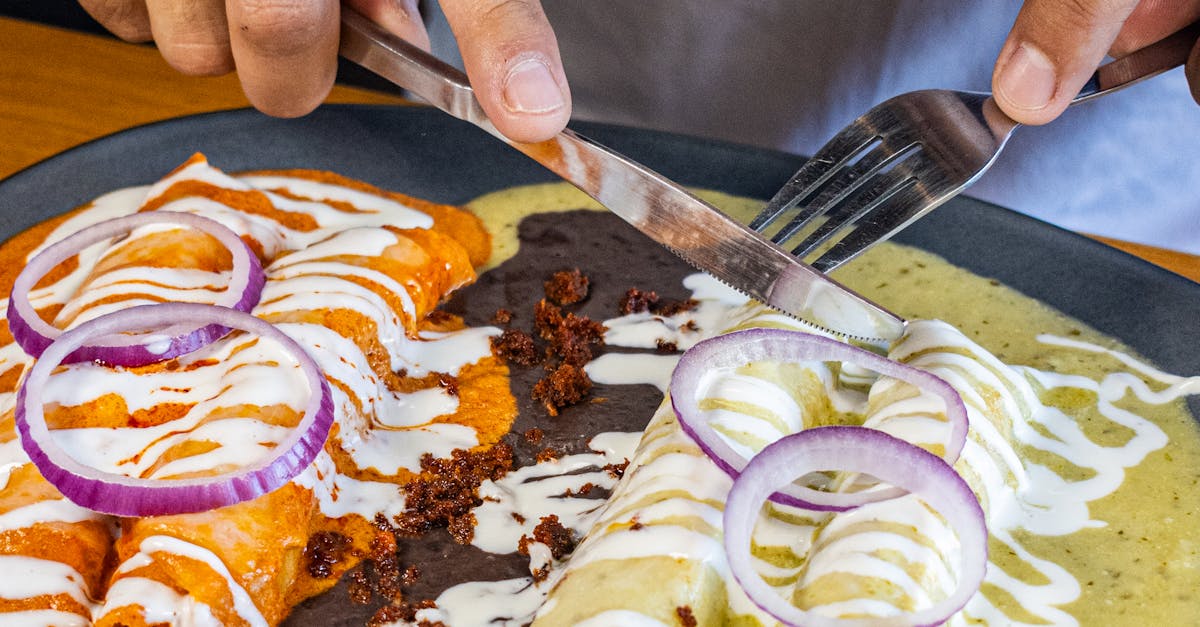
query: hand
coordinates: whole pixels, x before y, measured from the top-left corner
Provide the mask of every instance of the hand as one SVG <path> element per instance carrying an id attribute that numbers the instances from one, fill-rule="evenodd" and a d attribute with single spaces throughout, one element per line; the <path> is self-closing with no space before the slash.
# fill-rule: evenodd
<path id="1" fill-rule="evenodd" d="M 993 90 L 997 103 L 1014 120 L 1027 124 L 1041 124 L 1051 121 L 1060 115 L 1098 66 L 1106 54 L 1119 57 L 1157 41 L 1200 18 L 1200 0 L 1026 0 L 999 56 L 993 75 Z M 1200 41 L 1191 51 L 1185 70 L 1194 97 L 1200 104 Z"/>
<path id="2" fill-rule="evenodd" d="M 81 5 L 110 31 L 127 41 L 154 41 L 166 62 L 189 75 L 221 75 L 236 69 L 244 91 L 252 105 L 266 113 L 283 117 L 301 116 L 311 111 L 327 96 L 336 75 L 340 3 L 336 0 L 80 0 Z M 551 137 L 565 126 L 570 115 L 570 97 L 555 37 L 538 0 L 442 0 L 442 7 L 460 45 L 466 69 L 481 105 L 501 133 L 517 141 L 539 141 Z M 347 4 L 395 34 L 427 50 L 430 42 L 414 0 L 345 0 Z"/>

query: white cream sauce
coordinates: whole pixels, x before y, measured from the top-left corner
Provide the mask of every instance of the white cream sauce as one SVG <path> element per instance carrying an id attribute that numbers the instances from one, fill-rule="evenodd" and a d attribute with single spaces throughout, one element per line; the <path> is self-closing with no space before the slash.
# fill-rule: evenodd
<path id="1" fill-rule="evenodd" d="M 218 624 L 208 606 L 188 598 L 153 580 L 140 577 L 128 577 L 116 580 L 98 613 L 99 618 L 116 609 L 135 604 L 143 609 L 147 622 L 165 621 L 172 625 L 205 625 Z M 224 579 L 233 600 L 233 611 L 251 627 L 267 627 L 267 623 L 245 589 L 238 583 L 225 564 L 211 550 L 168 536 L 149 536 L 141 542 L 138 553 L 126 560 L 117 570 L 118 575 L 152 564 L 154 553 L 166 552 L 200 562 Z"/>
<path id="2" fill-rule="evenodd" d="M 5 627 L 91 627 L 91 621 L 87 618 L 78 614 L 54 610 L 32 610 L 4 614 Z"/>
<path id="3" fill-rule="evenodd" d="M 0 587 L 0 598 L 14 600 L 26 599 L 41 595 L 65 595 L 85 607 L 90 606 L 92 601 L 88 599 L 83 577 L 74 568 L 59 562 L 18 555 L 0 555 L 0 572 L 5 574 L 5 585 Z"/>
<path id="4" fill-rule="evenodd" d="M 106 517 L 91 510 L 79 506 L 66 499 L 55 499 L 34 502 L 28 505 L 10 510 L 0 515 L 0 533 L 7 531 L 13 531 L 29 527 L 40 522 L 51 521 L 67 523 L 74 523 L 88 521 L 105 522 Z"/>
<path id="5" fill-rule="evenodd" d="M 517 578 L 491 582 L 469 582 L 452 587 L 438 597 L 436 608 L 417 611 L 416 621 L 442 622 L 455 627 L 520 627 L 528 624 L 545 599 L 545 591 L 542 585 L 535 584 L 531 578 Z"/>
<path id="6" fill-rule="evenodd" d="M 168 625 L 182 627 L 221 627 L 222 623 L 213 615 L 211 607 L 185 595 L 180 594 L 166 585 L 152 579 L 141 577 L 125 577 L 115 582 L 106 593 L 104 612 L 110 612 L 123 607 L 132 606 L 141 607 L 144 619 L 150 623 L 164 623 Z"/>
<path id="7" fill-rule="evenodd" d="M 31 462 L 22 447 L 19 439 L 14 439 L 10 441 L 0 445 L 0 490 L 3 490 L 8 484 L 10 476 L 15 470 Z M 4 396 L 12 397 L 16 395 L 8 394 Z M 4 408 L 5 413 L 11 407 Z"/>

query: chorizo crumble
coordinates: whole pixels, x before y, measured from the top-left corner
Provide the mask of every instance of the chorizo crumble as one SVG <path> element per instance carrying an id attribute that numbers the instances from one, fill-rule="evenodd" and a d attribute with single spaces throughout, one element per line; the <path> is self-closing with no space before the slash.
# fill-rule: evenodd
<path id="1" fill-rule="evenodd" d="M 402 601 L 380 608 L 368 623 L 368 627 L 381 627 L 401 621 L 411 623 L 415 621 L 417 612 L 423 609 L 431 609 L 437 607 L 433 600 L 424 600 L 414 603 L 410 603 Z M 441 621 L 433 622 L 423 620 L 416 623 L 418 627 L 447 627 Z"/>
<path id="2" fill-rule="evenodd" d="M 555 273 L 545 284 L 546 298 L 541 299 L 534 305 L 532 333 L 510 327 L 491 340 L 494 354 L 507 363 L 527 367 L 543 362 L 548 374 L 534 385 L 531 397 L 545 406 L 549 415 L 557 416 L 561 408 L 581 402 L 591 392 L 592 384 L 582 367 L 594 358 L 594 349 L 604 344 L 603 336 L 605 329 L 603 324 L 572 312 L 564 312 L 561 306 L 576 303 L 586 298 L 589 280 L 577 269 Z M 497 310 L 494 320 L 512 321 L 512 313 L 505 310 Z M 539 339 L 544 343 L 543 358 L 538 355 Z"/>
<path id="3" fill-rule="evenodd" d="M 605 328 L 602 324 L 584 316 L 577 316 L 571 312 L 561 317 L 560 322 L 549 337 L 551 353 L 560 358 L 563 363 L 581 367 L 593 359 L 593 346 L 602 346 L 604 342 L 603 335 Z"/>
<path id="4" fill-rule="evenodd" d="M 552 514 L 541 518 L 539 523 L 534 529 L 532 537 L 524 534 L 520 539 L 518 545 L 518 552 L 523 555 L 529 555 L 529 545 L 534 542 L 544 544 L 549 548 L 554 559 L 559 560 L 570 553 L 575 548 L 576 542 L 571 530 L 562 525 L 557 515 Z"/>
<path id="5" fill-rule="evenodd" d="M 527 332 L 516 329 L 506 329 L 498 336 L 493 337 L 491 341 L 493 350 L 496 356 L 508 363 L 527 367 L 539 364 L 539 357 L 533 337 Z"/>
<path id="6" fill-rule="evenodd" d="M 569 363 L 564 363 L 556 368 L 548 375 L 536 383 L 532 392 L 533 398 L 542 402 L 550 416 L 557 416 L 560 408 L 575 404 L 584 399 L 591 390 L 592 383 L 582 368 Z"/>
<path id="7" fill-rule="evenodd" d="M 629 459 L 625 459 L 622 463 L 607 464 L 602 468 L 616 479 L 621 479 L 629 463 Z"/>
<path id="8" fill-rule="evenodd" d="M 540 444 L 544 437 L 544 433 L 543 430 L 537 427 L 533 427 L 524 432 L 523 436 L 528 443 L 535 445 Z"/>
<path id="9" fill-rule="evenodd" d="M 401 488 L 406 497 L 406 510 L 394 519 L 397 532 L 409 536 L 416 536 L 438 527 L 446 527 L 459 544 L 468 544 L 473 537 L 475 517 L 470 510 L 482 503 L 477 490 L 484 480 L 498 480 L 512 469 L 513 451 L 509 445 L 501 443 L 488 450 L 473 452 L 459 449 L 454 450 L 450 458 L 436 458 L 429 454 L 422 456 L 420 476 Z"/>
<path id="10" fill-rule="evenodd" d="M 449 396 L 456 397 L 459 395 L 458 380 L 456 376 L 446 373 L 437 373 L 437 379 L 438 385 L 444 389 Z"/>
<path id="11" fill-rule="evenodd" d="M 653 291 L 644 291 L 637 288 L 630 288 L 618 302 L 618 311 L 620 315 L 625 315 L 648 312 L 655 315 L 669 317 L 695 309 L 699 303 L 694 299 L 688 299 L 680 301 L 661 301 L 657 293 Z"/>
<path id="12" fill-rule="evenodd" d="M 563 456 L 561 452 L 553 448 L 548 447 L 540 451 L 536 454 L 535 458 L 538 463 L 545 463 L 557 460 Z"/>
<path id="13" fill-rule="evenodd" d="M 568 271 L 560 271 L 553 274 L 551 278 L 544 283 L 545 295 L 550 301 L 559 305 L 569 305 L 583 301 L 588 296 L 589 279 L 576 268 Z"/>
<path id="14" fill-rule="evenodd" d="M 652 307 L 657 305 L 659 298 L 656 292 L 652 291 L 645 291 L 635 288 L 630 288 L 620 300 L 618 304 L 618 310 L 621 315 L 627 315 L 635 313 L 641 313 L 650 311 Z"/>
<path id="15" fill-rule="evenodd" d="M 308 574 L 315 579 L 324 579 L 335 575 L 334 566 L 345 558 L 347 553 L 352 547 L 352 540 L 345 535 L 332 531 L 320 531 L 313 534 L 302 552 L 306 561 Z"/>
<path id="16" fill-rule="evenodd" d="M 510 310 L 503 308 L 499 308 L 494 314 L 491 321 L 494 324 L 506 326 L 512 322 L 514 315 Z"/>

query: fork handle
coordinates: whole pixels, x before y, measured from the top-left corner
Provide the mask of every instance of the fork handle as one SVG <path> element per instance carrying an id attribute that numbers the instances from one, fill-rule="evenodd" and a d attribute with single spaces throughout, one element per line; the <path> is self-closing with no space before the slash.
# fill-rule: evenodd
<path id="1" fill-rule="evenodd" d="M 1101 66 L 1091 77 L 1080 92 L 1069 104 L 1073 105 L 1116 91 L 1184 64 L 1187 60 L 1192 49 L 1200 37 L 1200 21 L 1198 21 L 1155 43 Z"/>

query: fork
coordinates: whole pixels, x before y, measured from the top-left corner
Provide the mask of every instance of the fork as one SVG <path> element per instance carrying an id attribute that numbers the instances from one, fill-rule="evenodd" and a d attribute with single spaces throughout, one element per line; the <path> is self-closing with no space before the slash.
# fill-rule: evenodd
<path id="1" fill-rule="evenodd" d="M 875 244 L 885 240 L 971 185 L 989 168 L 1018 124 L 1001 111 L 990 93 L 938 90 L 907 92 L 879 104 L 841 130 L 806 162 L 748 225 L 784 248 L 796 242 L 790 253 L 802 260 L 814 257 L 810 265 L 825 273 L 856 257 Z M 1098 68 L 1070 106 L 1113 92 L 1183 64 L 1200 33 L 1199 21 L 1162 40 Z M 772 233 L 769 229 L 790 215 L 790 219 Z"/>

